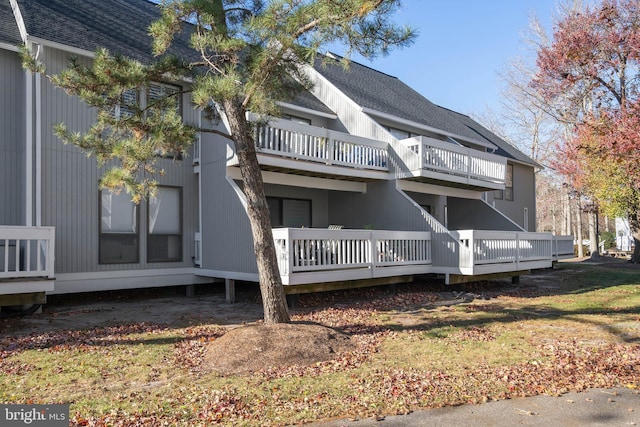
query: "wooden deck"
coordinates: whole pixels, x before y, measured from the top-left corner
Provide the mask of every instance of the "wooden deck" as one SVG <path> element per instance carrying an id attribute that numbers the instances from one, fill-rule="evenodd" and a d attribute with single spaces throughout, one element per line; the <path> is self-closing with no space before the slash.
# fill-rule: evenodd
<path id="1" fill-rule="evenodd" d="M 566 251 L 567 242 L 572 241 L 571 236 L 557 237 L 547 233 L 470 230 L 451 231 L 454 238 L 450 243 L 457 247 L 449 249 L 457 256 L 456 265 L 439 265 L 433 261 L 431 232 L 376 230 L 339 230 L 304 228 L 282 228 L 273 230 L 280 270 L 284 286 L 297 286 L 333 282 L 352 283 L 361 280 L 440 273 L 451 275 L 486 277 L 497 274 L 517 275 L 524 271 L 551 267 L 553 261 L 564 256 L 558 249 Z"/>
<path id="2" fill-rule="evenodd" d="M 53 291 L 55 282 L 54 270 L 55 236 L 55 227 L 0 226 L 0 296 L 24 294 L 35 294 Z"/>

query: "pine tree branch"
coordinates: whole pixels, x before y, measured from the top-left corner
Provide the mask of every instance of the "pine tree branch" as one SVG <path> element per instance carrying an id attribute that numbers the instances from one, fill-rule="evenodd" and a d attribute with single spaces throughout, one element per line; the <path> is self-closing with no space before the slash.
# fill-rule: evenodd
<path id="1" fill-rule="evenodd" d="M 215 134 L 227 138 L 225 139 L 233 140 L 231 135 L 225 132 L 214 129 L 206 128 L 208 129 L 203 128 L 199 128 L 195 130 L 198 132 Z"/>

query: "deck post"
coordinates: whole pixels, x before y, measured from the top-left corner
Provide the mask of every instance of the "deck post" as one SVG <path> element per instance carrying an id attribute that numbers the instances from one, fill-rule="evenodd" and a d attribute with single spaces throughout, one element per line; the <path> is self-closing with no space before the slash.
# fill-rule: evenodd
<path id="1" fill-rule="evenodd" d="M 234 304 L 235 302 L 235 280 L 233 279 L 227 279 L 229 278 L 225 279 L 225 287 L 226 303 L 230 304 Z"/>
<path id="2" fill-rule="evenodd" d="M 294 309 L 298 308 L 299 295 L 297 294 L 287 294 L 286 296 L 287 304 L 289 309 Z"/>
<path id="3" fill-rule="evenodd" d="M 186 285 L 185 288 L 185 294 L 187 298 L 193 298 L 195 295 L 195 285 L 191 284 L 192 285 Z"/>

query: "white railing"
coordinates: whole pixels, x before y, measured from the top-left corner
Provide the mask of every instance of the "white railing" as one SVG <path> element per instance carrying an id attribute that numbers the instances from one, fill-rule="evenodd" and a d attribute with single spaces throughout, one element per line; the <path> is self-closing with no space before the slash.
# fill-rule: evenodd
<path id="1" fill-rule="evenodd" d="M 54 278 L 55 227 L 47 227 L 5 226 L 0 226 L 0 279 L 9 279 L 39 277 Z"/>
<path id="2" fill-rule="evenodd" d="M 256 147 L 259 153 L 268 154 L 331 165 L 335 165 L 369 170 L 388 171 L 388 144 L 386 143 L 314 126 L 283 120 L 272 119 L 269 123 L 257 127 L 255 138 Z"/>
<path id="3" fill-rule="evenodd" d="M 380 277 L 398 274 L 394 267 L 404 268 L 410 274 L 421 268 L 426 272 L 431 263 L 431 237 L 429 232 L 358 230 L 344 230 L 292 228 L 277 228 L 273 232 L 281 276 L 289 276 L 298 273 L 318 273 L 318 278 L 322 277 L 321 281 L 326 281 L 328 276 L 320 274 L 330 272 L 341 273 L 359 271 L 363 274 L 350 275 L 349 278 L 359 278 Z M 340 280 L 340 274 L 334 280 Z"/>
<path id="4" fill-rule="evenodd" d="M 420 169 L 463 177 L 469 180 L 474 180 L 504 185 L 506 176 L 506 159 L 503 157 L 423 136 L 402 140 L 401 143 L 409 149 L 400 154 L 408 169 L 413 171 Z"/>
<path id="5" fill-rule="evenodd" d="M 573 236 L 557 236 L 553 235 L 553 260 L 556 261 L 560 259 L 573 258 L 574 256 L 574 241 Z"/>
<path id="6" fill-rule="evenodd" d="M 461 244 L 470 250 L 466 253 L 469 258 L 465 260 L 461 259 L 461 267 L 467 267 L 491 264 L 510 264 L 516 269 L 527 268 L 525 263 L 535 261 L 552 261 L 552 234 L 546 233 L 467 230 L 459 230 L 451 232 L 457 236 Z"/>

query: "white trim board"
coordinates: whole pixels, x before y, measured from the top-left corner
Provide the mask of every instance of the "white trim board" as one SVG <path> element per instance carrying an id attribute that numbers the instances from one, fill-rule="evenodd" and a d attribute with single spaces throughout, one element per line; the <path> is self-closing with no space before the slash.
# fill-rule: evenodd
<path id="1" fill-rule="evenodd" d="M 333 119 L 334 120 L 338 118 L 336 114 L 323 112 L 300 106 L 285 102 L 280 101 L 276 103 L 282 107 L 301 112 L 325 118 Z"/>
<path id="2" fill-rule="evenodd" d="M 471 190 L 461 189 L 453 187 L 446 187 L 413 181 L 401 180 L 396 180 L 396 188 L 405 191 L 428 194 L 447 196 L 469 199 L 473 199 L 480 200 L 481 198 L 482 192 Z"/>
<path id="3" fill-rule="evenodd" d="M 259 282 L 259 278 L 258 273 L 245 273 L 241 272 L 227 271 L 207 269 L 196 269 L 196 274 L 203 277 L 219 279 L 231 279 L 252 282 Z"/>
<path id="4" fill-rule="evenodd" d="M 329 179 L 314 177 L 295 175 L 295 179 L 291 179 L 293 175 L 267 171 L 262 171 L 262 176 L 265 183 L 291 186 L 308 188 L 365 193 L 367 192 L 367 186 L 365 182 L 351 181 L 347 181 L 335 179 Z M 227 167 L 227 179 L 240 180 L 242 179 L 239 168 L 231 167 Z"/>
<path id="5" fill-rule="evenodd" d="M 205 278 L 196 276 L 197 268 L 188 268 L 162 269 L 129 270 L 57 274 L 55 288 L 52 294 L 59 294 L 113 290 L 171 286 L 209 283 Z"/>

